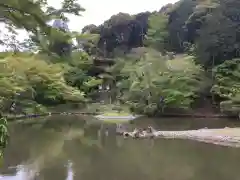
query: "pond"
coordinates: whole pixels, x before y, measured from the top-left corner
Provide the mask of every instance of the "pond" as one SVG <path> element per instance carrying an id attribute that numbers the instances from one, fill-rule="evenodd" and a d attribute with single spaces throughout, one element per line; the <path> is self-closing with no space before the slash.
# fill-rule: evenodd
<path id="1" fill-rule="evenodd" d="M 15 123 L 10 126 L 11 139 L 5 153 L 3 165 L 0 169 L 0 180 L 109 180 L 214 180 L 240 180 L 240 174 L 239 169 L 240 163 L 240 149 L 220 146 L 187 140 L 173 140 L 159 139 L 155 140 L 143 139 L 124 139 L 123 137 L 115 136 L 115 124 L 110 124 L 102 123 L 91 118 L 74 115 L 70 116 L 55 116 L 30 120 L 26 120 L 27 123 Z M 218 120 L 216 119 L 148 119 L 143 117 L 126 126 L 130 129 L 136 126 L 145 126 L 150 124 L 158 129 L 171 130 L 176 130 L 197 129 L 207 127 L 211 128 L 230 127 L 240 126 L 239 122 L 225 119 Z M 109 128 L 109 134 L 104 133 L 105 128 Z"/>

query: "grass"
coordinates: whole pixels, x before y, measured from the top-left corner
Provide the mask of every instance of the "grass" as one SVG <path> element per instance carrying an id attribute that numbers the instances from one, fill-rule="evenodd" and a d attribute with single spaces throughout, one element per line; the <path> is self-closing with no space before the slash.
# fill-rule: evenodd
<path id="1" fill-rule="evenodd" d="M 113 117 L 111 118 L 107 118 L 105 119 L 101 118 L 100 120 L 104 122 L 105 123 L 110 123 L 114 124 L 121 123 L 129 123 L 130 119 L 120 119 L 116 117 L 126 116 L 130 116 L 132 115 L 128 109 L 128 107 L 116 104 L 108 104 L 94 103 L 89 105 L 88 106 L 85 110 L 82 111 L 87 112 L 95 112 L 99 113 L 102 116 L 109 117 Z M 114 118 L 115 116 L 116 118 L 116 119 Z"/>
<path id="2" fill-rule="evenodd" d="M 118 112 L 114 111 L 108 111 L 110 112 L 105 112 L 101 115 L 106 116 L 130 116 L 131 114 L 127 112 L 122 111 Z"/>
<path id="3" fill-rule="evenodd" d="M 83 111 L 90 112 L 97 112 L 102 115 L 105 116 L 127 116 L 131 115 L 131 114 L 126 106 L 119 105 L 113 104 L 105 104 L 95 103 L 90 105 Z"/>
<path id="4" fill-rule="evenodd" d="M 105 119 L 101 120 L 105 123 L 114 124 L 122 123 L 120 124 L 126 123 L 126 124 L 130 122 L 132 120 L 127 120 L 123 119 L 125 120 L 113 119 Z"/>

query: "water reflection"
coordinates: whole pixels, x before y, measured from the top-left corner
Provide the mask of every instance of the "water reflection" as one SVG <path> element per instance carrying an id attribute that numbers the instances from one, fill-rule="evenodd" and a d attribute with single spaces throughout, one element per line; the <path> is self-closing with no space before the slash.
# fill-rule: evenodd
<path id="1" fill-rule="evenodd" d="M 36 125 L 13 125 L 11 128 L 11 140 L 6 152 L 4 159 L 4 164 L 0 171 L 1 175 L 0 180 L 106 180 L 183 180 L 224 180 L 228 179 L 235 180 L 239 180 L 240 174 L 238 168 L 240 164 L 240 153 L 239 149 L 218 146 L 191 141 L 177 140 L 165 140 L 161 139 L 157 140 L 141 140 L 125 139 L 115 136 L 115 124 L 110 125 L 98 123 L 76 116 L 56 116 L 48 121 L 44 121 Z M 180 125 L 183 130 L 189 128 L 189 123 L 184 123 Z M 142 126 L 146 121 L 138 121 L 137 126 Z M 161 128 L 166 129 L 169 124 L 162 123 Z M 227 126 L 231 126 L 232 122 L 228 125 L 225 120 L 221 125 Z M 158 122 L 147 120 L 150 123 L 154 123 L 158 124 Z M 170 129 L 178 127 L 174 124 Z M 172 120 L 165 120 L 169 123 Z M 197 126 L 201 126 L 198 121 Z M 203 122 L 202 126 L 207 125 Z M 221 126 L 217 123 L 216 126 Z"/>
<path id="2" fill-rule="evenodd" d="M 7 180 L 20 180 L 37 179 L 49 179 L 54 178 L 55 175 L 51 172 L 54 169 L 50 169 L 50 170 L 48 173 L 45 169 L 43 174 L 41 171 L 41 175 L 37 172 L 29 170 L 27 166 L 20 165 L 16 168 L 16 172 L 15 175 L 4 175 L 6 176 L 0 175 L 0 179 Z M 56 170 L 59 172 L 60 174 L 62 169 L 64 173 L 66 169 L 66 176 L 65 180 L 74 180 L 74 173 L 72 168 L 72 164 L 74 164 L 70 161 L 69 160 L 66 166 L 67 167 L 64 167 Z M 62 177 L 65 177 L 65 173 L 63 174 L 64 176 Z"/>

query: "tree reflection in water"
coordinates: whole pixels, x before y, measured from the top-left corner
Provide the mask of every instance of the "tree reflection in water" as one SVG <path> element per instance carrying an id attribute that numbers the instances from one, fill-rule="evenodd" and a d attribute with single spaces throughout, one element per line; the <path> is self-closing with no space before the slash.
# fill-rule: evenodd
<path id="1" fill-rule="evenodd" d="M 30 126 L 15 126 L 11 132 L 12 139 L 6 153 L 5 160 L 5 167 L 0 171 L 5 174 L 12 174 L 16 172 L 7 171 L 7 167 L 23 164 L 24 169 L 28 171 L 28 179 L 19 177 L 23 173 L 23 169 L 18 171 L 18 180 L 76 180 L 80 179 L 85 180 L 156 180 L 164 179 L 179 180 L 224 180 L 228 179 L 235 180 L 239 180 L 239 174 L 240 156 L 239 149 L 230 148 L 190 141 L 178 140 L 141 140 L 125 139 L 115 136 L 116 126 L 112 124 L 93 123 L 82 121 L 79 116 L 65 117 L 55 117 L 51 122 L 50 120 L 40 126 L 28 127 Z M 5 180 L 10 179 L 14 180 L 12 175 L 1 179 Z"/>

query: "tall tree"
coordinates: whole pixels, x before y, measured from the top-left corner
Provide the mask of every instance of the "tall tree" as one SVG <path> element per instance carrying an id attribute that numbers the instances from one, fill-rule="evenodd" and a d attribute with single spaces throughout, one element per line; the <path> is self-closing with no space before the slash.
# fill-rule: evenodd
<path id="1" fill-rule="evenodd" d="M 159 13 L 155 13 L 150 16 L 149 17 L 147 36 L 146 43 L 149 46 L 155 48 L 155 49 L 160 51 L 164 51 L 167 41 L 167 39 L 169 35 L 167 27 L 168 19 L 169 18 L 165 15 Z"/>

